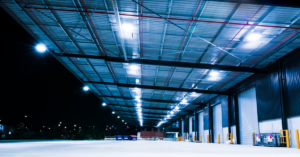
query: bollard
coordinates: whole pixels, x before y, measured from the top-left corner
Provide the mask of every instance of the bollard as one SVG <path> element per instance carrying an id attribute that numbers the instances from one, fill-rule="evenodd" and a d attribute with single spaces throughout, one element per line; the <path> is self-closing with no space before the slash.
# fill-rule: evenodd
<path id="1" fill-rule="evenodd" d="M 200 141 L 202 144 L 202 136 L 200 136 Z"/>
<path id="2" fill-rule="evenodd" d="M 207 135 L 207 143 L 209 143 L 209 135 Z"/>
<path id="3" fill-rule="evenodd" d="M 285 130 L 286 134 L 286 140 L 287 148 L 290 148 L 289 133 L 289 131 L 287 130 Z"/>
<path id="4" fill-rule="evenodd" d="M 218 135 L 218 144 L 220 144 L 220 135 Z"/>
<path id="5" fill-rule="evenodd" d="M 231 132 L 230 137 L 230 144 L 233 144 L 233 134 Z"/>
<path id="6" fill-rule="evenodd" d="M 184 141 L 186 141 L 186 135 L 184 138 Z"/>
<path id="7" fill-rule="evenodd" d="M 195 136 L 193 136 L 193 141 L 195 141 Z"/>
<path id="8" fill-rule="evenodd" d="M 300 149 L 299 135 L 299 134 L 298 130 L 294 131 L 296 132 L 296 139 L 297 149 Z"/>

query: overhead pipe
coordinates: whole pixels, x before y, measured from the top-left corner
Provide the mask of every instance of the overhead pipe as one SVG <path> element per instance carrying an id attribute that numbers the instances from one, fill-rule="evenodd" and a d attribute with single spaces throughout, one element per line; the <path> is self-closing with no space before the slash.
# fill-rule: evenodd
<path id="1" fill-rule="evenodd" d="M 246 26 L 263 27 L 276 28 L 293 29 L 300 30 L 300 28 L 298 27 L 292 27 L 280 26 L 266 25 L 262 25 L 245 23 L 227 22 L 214 21 L 202 20 L 187 19 L 177 18 L 168 18 L 168 20 L 183 21 L 201 22 L 206 23 L 213 23 L 220 24 L 235 25 Z M 42 8 L 25 6 L 22 8 L 26 9 L 30 9 L 47 10 L 58 11 L 73 12 L 86 13 L 103 14 L 114 15 L 114 13 L 102 12 L 99 11 L 95 12 L 85 10 L 85 11 L 76 10 L 60 9 Z M 149 16 L 141 15 L 137 15 L 120 13 L 119 15 L 122 16 L 138 17 L 147 18 L 160 19 L 164 19 L 161 17 Z"/>

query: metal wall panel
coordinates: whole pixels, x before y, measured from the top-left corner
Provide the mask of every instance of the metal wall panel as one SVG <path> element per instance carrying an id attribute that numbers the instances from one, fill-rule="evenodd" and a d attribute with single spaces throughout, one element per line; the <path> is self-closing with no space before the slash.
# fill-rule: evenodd
<path id="1" fill-rule="evenodd" d="M 207 106 L 204 110 L 203 114 L 205 115 L 203 115 L 204 119 L 204 130 L 209 130 L 209 110 Z"/>
<path id="2" fill-rule="evenodd" d="M 291 117 L 298 116 L 300 115 L 300 64 L 299 60 L 294 60 L 295 61 L 291 62 L 283 67 L 283 70 L 285 74 L 285 90 L 284 88 L 285 94 L 285 98 L 287 107 L 286 109 L 287 113 L 287 117 Z"/>
<path id="3" fill-rule="evenodd" d="M 252 132 L 259 133 L 257 112 L 257 108 L 256 95 L 255 88 L 251 88 L 243 92 L 238 95 L 238 101 L 239 119 L 239 123 L 240 139 L 240 143 L 246 145 L 251 145 L 252 143 Z"/>
<path id="4" fill-rule="evenodd" d="M 278 78 L 278 72 L 274 72 L 256 81 L 257 104 L 258 118 L 258 122 L 262 121 L 274 119 L 281 118 L 281 109 L 280 96 L 280 92 Z"/>
<path id="5" fill-rule="evenodd" d="M 194 117 L 189 117 L 189 134 L 193 133 L 192 132 L 193 118 Z"/>
<path id="6" fill-rule="evenodd" d="M 220 143 L 223 143 L 223 138 L 222 121 L 222 108 L 221 104 L 219 104 L 214 106 L 213 107 L 213 129 L 214 143 L 218 143 L 218 135 L 220 135 Z"/>

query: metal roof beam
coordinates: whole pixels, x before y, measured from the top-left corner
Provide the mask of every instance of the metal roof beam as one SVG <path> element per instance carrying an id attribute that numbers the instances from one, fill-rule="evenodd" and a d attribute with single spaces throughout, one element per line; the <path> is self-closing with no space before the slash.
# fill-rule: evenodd
<path id="1" fill-rule="evenodd" d="M 168 111 L 173 110 L 168 108 L 164 108 L 150 107 L 146 107 L 140 106 L 140 108 L 144 109 L 159 110 L 163 110 Z M 123 105 L 111 104 L 106 104 L 109 106 L 115 107 L 119 107 L 134 108 L 138 106 L 127 106 Z"/>
<path id="2" fill-rule="evenodd" d="M 143 112 L 141 113 L 146 114 L 159 115 L 168 115 L 165 113 L 157 113 L 147 112 Z M 117 110 L 113 110 L 116 112 L 124 112 L 133 113 L 137 113 L 137 111 L 131 111 Z M 116 114 L 119 115 L 123 115 L 121 114 Z M 126 113 L 126 115 L 127 115 L 127 114 Z"/>
<path id="3" fill-rule="evenodd" d="M 145 59 L 130 59 L 127 61 L 123 60 L 122 58 L 116 57 L 95 56 L 91 55 L 68 54 L 67 54 L 55 53 L 57 55 L 63 57 L 72 57 L 79 58 L 98 59 L 102 59 L 106 61 L 113 62 L 125 63 L 144 64 L 149 65 L 168 66 L 181 67 L 188 68 L 207 69 L 219 70 L 230 71 L 242 72 L 259 73 L 268 73 L 268 71 L 264 69 L 255 68 L 243 67 L 232 66 L 218 65 L 207 64 L 195 63 L 182 62 L 168 61 L 149 60 Z"/>
<path id="4" fill-rule="evenodd" d="M 113 5 L 114 13 L 116 22 L 119 29 L 119 35 L 121 36 L 120 40 L 122 45 L 122 49 L 125 61 L 126 59 L 127 61 L 127 55 L 125 45 L 123 30 L 119 14 L 117 2 L 116 0 L 111 0 L 111 1 Z"/>
<path id="5" fill-rule="evenodd" d="M 168 100 L 154 99 L 140 98 L 140 100 L 145 101 L 152 102 L 167 103 L 180 103 L 180 101 Z M 135 98 L 129 97 L 112 96 L 101 95 L 98 95 L 98 97 L 112 98 L 117 99 L 122 99 L 131 100 L 135 100 Z M 202 105 L 206 105 L 203 103 L 190 103 L 190 105 L 197 105 L 201 106 Z"/>
<path id="6" fill-rule="evenodd" d="M 162 90 L 176 91 L 187 92 L 194 92 L 199 93 L 214 94 L 227 95 L 227 92 L 220 91 L 204 90 L 195 89 L 177 88 L 171 87 L 153 86 L 143 85 L 131 84 L 115 83 L 105 82 L 87 81 L 82 81 L 85 83 L 97 84 L 110 85 L 115 85 L 120 87 L 137 88 L 147 89 Z"/>

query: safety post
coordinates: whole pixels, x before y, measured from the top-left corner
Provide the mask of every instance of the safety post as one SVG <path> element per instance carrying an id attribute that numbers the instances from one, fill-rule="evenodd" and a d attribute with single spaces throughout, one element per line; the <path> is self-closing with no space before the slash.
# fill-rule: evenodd
<path id="1" fill-rule="evenodd" d="M 200 141 L 202 144 L 202 136 L 200 136 Z"/>
<path id="2" fill-rule="evenodd" d="M 288 130 L 284 130 L 286 131 L 286 138 L 287 148 L 290 148 L 289 133 L 289 131 Z"/>
<path id="3" fill-rule="evenodd" d="M 297 130 L 295 130 L 296 134 L 296 137 L 297 149 L 300 149 L 300 145 L 299 136 L 299 131 Z"/>
<path id="4" fill-rule="evenodd" d="M 255 132 L 252 132 L 252 134 L 253 146 L 255 146 Z"/>
<path id="5" fill-rule="evenodd" d="M 218 144 L 220 144 L 220 135 L 218 133 Z"/>
<path id="6" fill-rule="evenodd" d="M 207 143 L 209 143 L 209 135 L 207 135 Z"/>
<path id="7" fill-rule="evenodd" d="M 186 141 L 186 135 L 184 138 L 184 141 Z"/>
<path id="8" fill-rule="evenodd" d="M 195 136 L 193 136 L 193 141 L 195 141 Z"/>
<path id="9" fill-rule="evenodd" d="M 234 134 L 230 133 L 230 144 L 233 144 L 233 135 Z"/>

